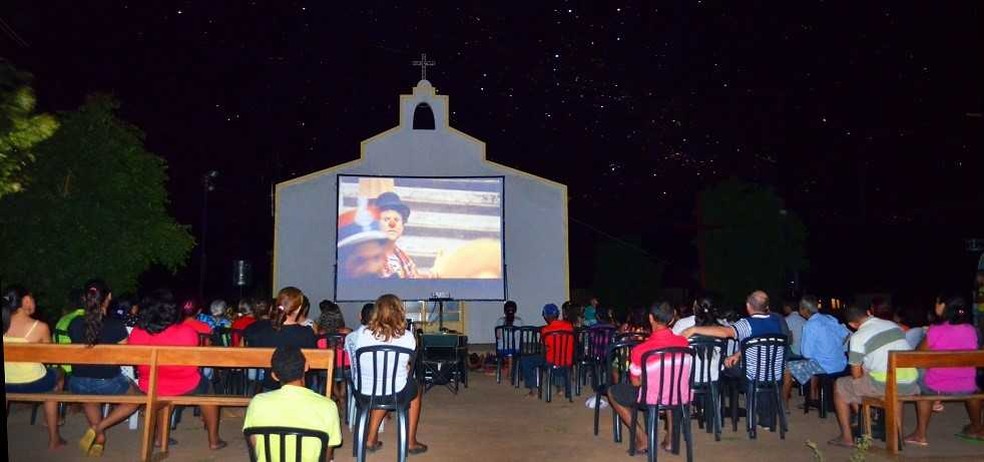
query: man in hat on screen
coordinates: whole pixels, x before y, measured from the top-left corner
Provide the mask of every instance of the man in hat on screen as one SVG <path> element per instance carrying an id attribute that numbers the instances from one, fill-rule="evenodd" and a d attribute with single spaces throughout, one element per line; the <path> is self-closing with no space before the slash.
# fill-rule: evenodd
<path id="1" fill-rule="evenodd" d="M 379 195 L 374 202 L 375 207 L 379 214 L 379 219 L 382 230 L 387 236 L 390 242 L 387 247 L 386 262 L 382 270 L 382 277 L 394 277 L 410 279 L 421 277 L 413 260 L 405 251 L 398 246 L 397 241 L 403 235 L 407 221 L 410 215 L 410 209 L 395 192 L 386 192 Z"/>

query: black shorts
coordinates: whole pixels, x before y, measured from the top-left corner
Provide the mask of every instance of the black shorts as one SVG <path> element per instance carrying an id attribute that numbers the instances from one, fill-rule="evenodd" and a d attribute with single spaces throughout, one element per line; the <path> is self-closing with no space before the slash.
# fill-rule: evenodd
<path id="1" fill-rule="evenodd" d="M 622 383 L 614 384 L 609 390 L 610 398 L 616 403 L 624 407 L 631 407 L 637 404 L 640 388 L 627 383 Z"/>

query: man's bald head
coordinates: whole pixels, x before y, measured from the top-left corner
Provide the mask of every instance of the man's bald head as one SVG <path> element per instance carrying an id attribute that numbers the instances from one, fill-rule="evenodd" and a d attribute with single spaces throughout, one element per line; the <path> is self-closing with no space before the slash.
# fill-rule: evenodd
<path id="1" fill-rule="evenodd" d="M 769 298 L 765 291 L 758 290 L 751 293 L 746 299 L 746 303 L 750 313 L 767 313 L 769 306 Z"/>

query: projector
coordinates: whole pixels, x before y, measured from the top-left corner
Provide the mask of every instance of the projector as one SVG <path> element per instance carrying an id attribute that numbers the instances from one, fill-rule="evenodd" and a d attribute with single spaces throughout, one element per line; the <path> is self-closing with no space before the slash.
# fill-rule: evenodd
<path id="1" fill-rule="evenodd" d="M 439 291 L 437 292 L 433 292 L 431 295 L 431 299 L 434 300 L 451 300 L 452 298 L 451 293 L 448 291 Z"/>

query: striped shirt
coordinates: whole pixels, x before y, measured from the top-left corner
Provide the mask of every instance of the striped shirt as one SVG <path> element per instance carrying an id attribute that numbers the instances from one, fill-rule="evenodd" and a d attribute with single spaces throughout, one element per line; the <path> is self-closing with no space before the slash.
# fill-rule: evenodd
<path id="1" fill-rule="evenodd" d="M 877 386 L 883 387 L 887 377 L 888 357 L 890 351 L 911 351 L 912 347 L 908 343 L 902 330 L 896 323 L 873 317 L 869 317 L 850 338 L 848 360 L 849 365 L 861 365 L 865 372 L 869 374 Z M 914 384 L 919 376 L 916 368 L 897 368 L 896 382 L 901 385 Z"/>
<path id="2" fill-rule="evenodd" d="M 777 335 L 782 335 L 782 328 L 778 317 L 767 314 L 756 314 L 746 318 L 741 319 L 732 326 L 736 333 L 736 337 L 739 343 L 749 338 L 772 334 Z M 759 358 L 760 348 L 752 348 L 747 351 L 747 356 L 744 360 L 746 365 L 746 378 L 751 379 L 762 378 L 759 374 Z M 781 381 L 785 349 L 781 348 L 777 353 L 776 361 L 772 364 L 774 376 Z"/>

